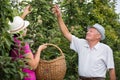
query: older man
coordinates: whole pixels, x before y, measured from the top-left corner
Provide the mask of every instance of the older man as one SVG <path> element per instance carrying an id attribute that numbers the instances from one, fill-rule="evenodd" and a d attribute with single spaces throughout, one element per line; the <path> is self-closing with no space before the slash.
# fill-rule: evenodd
<path id="1" fill-rule="evenodd" d="M 79 79 L 82 80 L 105 80 L 107 70 L 109 70 L 110 80 L 116 80 L 114 65 L 113 53 L 111 48 L 107 45 L 100 42 L 101 40 L 105 39 L 105 31 L 103 27 L 99 24 L 97 24 L 97 23 L 90 27 L 89 27 L 86 35 L 86 39 L 80 39 L 77 37 L 71 34 L 68 30 L 62 18 L 60 9 L 59 8 L 57 5 L 55 5 L 52 10 L 53 10 L 53 12 L 57 17 L 58 22 L 61 30 L 64 36 L 71 42 L 70 47 L 72 49 L 78 53 L 78 58 L 79 56 L 78 63 L 78 67 Z"/>

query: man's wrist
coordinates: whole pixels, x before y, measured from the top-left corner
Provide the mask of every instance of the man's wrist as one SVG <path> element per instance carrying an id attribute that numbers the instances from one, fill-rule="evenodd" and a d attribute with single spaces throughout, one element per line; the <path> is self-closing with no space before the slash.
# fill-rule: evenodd
<path id="1" fill-rule="evenodd" d="M 27 13 L 23 13 L 23 16 L 29 15 Z"/>

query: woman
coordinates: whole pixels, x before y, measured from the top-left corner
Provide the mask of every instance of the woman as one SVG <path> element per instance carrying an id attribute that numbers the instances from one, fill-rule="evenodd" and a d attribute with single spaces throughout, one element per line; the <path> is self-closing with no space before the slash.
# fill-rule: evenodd
<path id="1" fill-rule="evenodd" d="M 18 16 L 14 17 L 13 21 L 14 22 L 10 23 L 10 28 L 9 32 L 12 34 L 13 34 L 14 45 L 13 45 L 11 50 L 10 53 L 11 57 L 13 57 L 13 59 L 20 58 L 26 58 L 28 59 L 27 63 L 32 69 L 32 70 L 28 68 L 23 68 L 23 72 L 24 72 L 28 74 L 29 75 L 25 77 L 24 80 L 36 80 L 35 74 L 34 70 L 35 70 L 38 64 L 40 59 L 40 55 L 41 51 L 45 49 L 47 47 L 46 44 L 44 44 L 40 46 L 39 47 L 35 55 L 34 56 L 30 48 L 28 43 L 24 42 L 19 39 L 21 36 L 22 38 L 26 35 L 28 24 L 29 26 L 29 22 L 24 20 L 22 19 L 24 19 L 26 15 L 30 13 L 30 5 L 28 5 L 24 10 L 24 11 L 21 17 Z"/>

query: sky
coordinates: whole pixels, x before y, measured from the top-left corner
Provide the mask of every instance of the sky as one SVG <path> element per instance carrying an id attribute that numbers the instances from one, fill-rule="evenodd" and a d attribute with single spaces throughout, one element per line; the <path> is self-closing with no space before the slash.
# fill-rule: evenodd
<path id="1" fill-rule="evenodd" d="M 115 10 L 116 8 L 116 13 L 119 13 L 120 15 L 120 0 L 117 0 L 116 6 Z"/>

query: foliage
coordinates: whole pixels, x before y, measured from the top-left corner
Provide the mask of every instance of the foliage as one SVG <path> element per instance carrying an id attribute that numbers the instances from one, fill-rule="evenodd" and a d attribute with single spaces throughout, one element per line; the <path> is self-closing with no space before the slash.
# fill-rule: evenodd
<path id="1" fill-rule="evenodd" d="M 21 71 L 23 70 L 19 67 L 24 67 L 25 64 L 22 59 L 18 59 L 14 61 L 11 60 L 11 57 L 1 56 L 0 57 L 0 62 L 1 60 L 0 65 L 0 75 L 1 79 L 0 80 L 19 80 L 23 79 L 23 78 L 26 74 Z"/>
<path id="2" fill-rule="evenodd" d="M 120 22 L 118 21 L 119 17 L 118 14 L 115 13 L 114 6 L 114 2 L 110 2 L 109 0 L 103 0 L 105 1 L 99 0 L 93 0 L 90 2 L 86 2 L 86 0 L 57 0 L 59 1 L 55 4 L 58 4 L 62 10 L 62 15 L 65 22 L 70 32 L 80 38 L 84 38 L 87 30 L 87 26 L 93 25 L 95 23 L 99 23 L 105 27 L 106 31 L 106 38 L 103 42 L 107 44 L 113 49 L 115 62 L 116 74 L 118 79 L 120 79 L 119 72 L 120 74 L 120 32 Z M 67 70 L 66 75 L 64 80 L 77 80 L 78 76 L 78 63 L 77 65 L 78 60 L 77 55 L 74 51 L 70 50 L 69 46 L 69 42 L 64 38 L 60 31 L 58 27 L 57 20 L 53 14 L 52 13 L 51 8 L 53 5 L 53 0 L 32 0 L 32 2 L 27 2 L 24 0 L 16 7 L 17 9 L 19 5 L 20 10 L 28 4 L 31 4 L 32 8 L 32 10 L 31 14 L 28 15 L 26 19 L 30 21 L 30 25 L 28 28 L 28 36 L 26 36 L 26 39 L 31 42 L 31 46 L 33 53 L 35 53 L 39 45 L 43 44 L 44 43 L 51 43 L 55 44 L 60 47 L 65 54 L 67 66 Z M 40 57 L 45 59 L 52 59 L 56 57 L 53 57 L 51 58 L 51 53 L 49 53 L 49 51 L 54 52 L 56 51 L 52 48 L 47 51 L 44 51 Z M 1 46 L 5 44 L 6 44 L 5 40 L 2 40 L 2 38 L 0 38 L 3 43 L 2 45 L 0 44 L 0 53 L 3 49 L 5 51 L 1 53 L 8 53 L 9 45 L 8 47 L 7 45 L 8 49 L 4 48 L 5 46 Z M 6 29 L 7 20 L 6 21 L 6 17 L 3 22 L 6 22 L 6 25 L 0 24 L 3 25 L 3 29 Z M 8 36 L 9 35 L 3 35 L 3 36 L 10 40 L 9 37 L 5 37 Z M 3 30 L 0 28 L 3 32 L 2 33 L 7 30 Z M 109 80 L 109 76 L 107 76 L 107 80 Z M 10 7 L 9 6 L 9 10 L 12 11 Z M 7 14 L 4 14 L 4 16 L 7 16 Z M 53 55 L 56 56 L 60 56 L 58 55 Z M 9 42 L 8 42 L 9 44 L 11 43 Z M 1 32 L 0 34 L 1 36 Z"/>
<path id="3" fill-rule="evenodd" d="M 119 63 L 119 56 L 115 54 L 119 54 L 120 43 L 120 36 L 119 32 L 120 28 L 120 22 L 118 22 L 119 16 L 118 18 L 118 14 L 115 13 L 114 6 L 114 2 L 111 2 L 107 0 L 102 1 L 100 0 L 94 0 L 90 2 L 86 2 L 85 0 L 62 0 L 64 1 L 58 0 L 57 4 L 59 5 L 63 13 L 63 18 L 65 22 L 68 27 L 69 31 L 73 34 L 81 38 L 84 38 L 87 30 L 87 26 L 93 25 L 95 23 L 99 23 L 103 25 L 105 27 L 106 31 L 106 40 L 102 41 L 107 44 L 113 49 L 114 53 L 115 56 L 113 57 L 115 58 L 116 70 L 118 70 L 119 70 L 119 65 L 117 64 L 116 63 Z M 43 43 L 53 43 L 58 45 L 63 51 L 65 53 L 67 65 L 67 72 L 65 78 L 65 80 L 75 80 L 78 78 L 77 67 L 78 67 L 77 62 L 77 54 L 74 54 L 75 52 L 69 49 L 69 43 L 62 35 L 58 27 L 58 25 L 55 17 L 51 12 L 51 10 L 50 10 L 53 5 L 52 2 L 53 4 L 52 0 L 48 0 L 44 1 L 40 0 L 34 0 L 30 3 L 32 6 L 33 10 L 31 14 L 29 15 L 28 19 L 31 23 L 31 25 L 29 28 L 30 30 L 29 39 L 32 39 L 34 45 L 31 45 L 31 46 L 34 52 L 38 46 Z M 50 54 L 47 54 L 43 53 L 48 57 L 46 58 L 50 58 Z M 116 71 L 117 76 L 119 74 L 119 73 L 120 72 Z M 109 79 L 109 76 L 107 76 L 107 79 Z M 119 78 L 120 76 L 118 76 L 117 77 Z M 54 53 L 54 50 L 53 51 Z"/>
<path id="4" fill-rule="evenodd" d="M 8 19 L 12 20 L 12 9 L 9 7 L 11 7 L 9 3 L 9 0 L 5 0 L 7 1 L 0 1 L 0 6 L 1 4 L 0 9 L 1 7 L 0 18 L 0 26 L 1 24 L 0 31 L 0 37 L 1 35 L 0 40 L 1 41 L 0 48 L 0 57 L 2 55 L 6 56 L 9 54 L 4 54 L 9 52 L 9 48 L 11 44 L 11 36 L 9 36 L 8 32 L 7 34 L 8 26 Z"/>
<path id="5" fill-rule="evenodd" d="M 13 15 L 13 8 L 9 0 L 1 0 L 0 3 L 0 11 L 1 9 L 0 16 L 0 27 L 1 25 L 0 30 L 0 42 L 1 40 L 0 49 L 0 80 L 19 80 L 23 79 L 23 78 L 26 74 L 22 72 L 22 71 L 21 67 L 25 66 L 24 60 L 22 59 L 18 59 L 15 61 L 12 60 L 10 56 L 9 58 L 9 54 L 10 48 L 13 42 L 12 37 L 12 35 L 11 35 L 7 32 L 9 28 L 8 22 L 10 21 L 8 20 L 12 21 Z"/>

